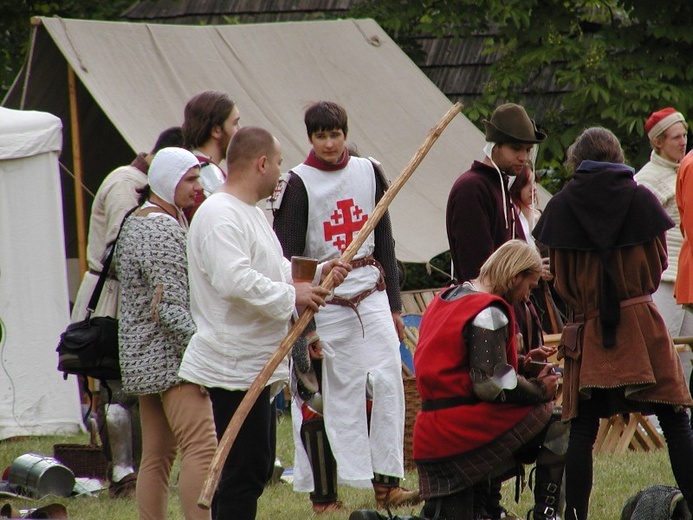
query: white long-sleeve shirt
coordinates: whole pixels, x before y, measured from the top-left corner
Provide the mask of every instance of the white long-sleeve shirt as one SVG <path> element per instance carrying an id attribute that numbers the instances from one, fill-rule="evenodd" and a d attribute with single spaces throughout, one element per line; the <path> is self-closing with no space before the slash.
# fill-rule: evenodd
<path id="1" fill-rule="evenodd" d="M 280 243 L 260 209 L 224 192 L 218 192 L 209 197 L 196 213 L 188 235 L 188 252 L 191 310 L 197 329 L 186 350 L 179 374 L 183 379 L 209 387 L 218 387 L 230 390 L 247 390 L 286 335 L 289 321 L 295 307 L 295 291 L 291 281 L 291 264 L 283 257 Z M 284 359 L 267 383 L 288 379 L 288 365 Z"/>

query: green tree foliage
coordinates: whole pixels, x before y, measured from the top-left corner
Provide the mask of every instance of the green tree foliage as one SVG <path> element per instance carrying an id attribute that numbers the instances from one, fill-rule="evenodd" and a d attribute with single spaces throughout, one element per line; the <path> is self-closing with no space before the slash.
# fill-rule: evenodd
<path id="1" fill-rule="evenodd" d="M 0 100 L 11 87 L 12 82 L 23 65 L 26 57 L 31 26 L 30 21 L 32 16 L 57 16 L 67 18 L 103 20 L 114 20 L 131 4 L 132 0 L 65 0 L 50 2 L 40 2 L 13 0 L 0 0 L 0 54 Z"/>
<path id="2" fill-rule="evenodd" d="M 523 104 L 534 114 L 537 96 L 546 93 L 547 78 L 560 93 L 560 104 L 544 113 L 539 124 L 550 136 L 539 151 L 538 167 L 549 171 L 544 183 L 554 191 L 563 184 L 566 174 L 561 167 L 565 150 L 584 127 L 599 125 L 614 131 L 622 142 L 629 163 L 639 169 L 648 159 L 650 149 L 644 130 L 644 121 L 652 111 L 671 105 L 689 116 L 693 105 L 693 69 L 690 59 L 693 55 L 693 2 L 689 0 L 671 0 L 664 4 L 647 0 L 447 0 L 425 0 L 418 2 L 398 0 L 365 0 L 356 6 L 354 13 L 359 16 L 373 16 L 416 61 L 421 62 L 421 51 L 416 44 L 416 36 L 425 35 L 464 37 L 473 34 L 488 34 L 484 49 L 498 58 L 491 67 L 491 79 L 482 93 L 478 103 L 465 109 L 465 114 L 477 124 L 500 103 L 510 101 Z"/>
<path id="3" fill-rule="evenodd" d="M 614 131 L 620 138 L 630 163 L 638 168 L 647 161 L 649 146 L 644 135 L 644 120 L 651 111 L 671 105 L 687 114 L 693 105 L 693 68 L 689 64 L 693 51 L 693 2 L 689 0 L 670 0 L 665 4 L 644 0 L 454 0 L 362 0 L 355 3 L 350 15 L 375 18 L 416 62 L 422 63 L 424 56 L 417 40 L 421 35 L 463 37 L 474 34 L 486 34 L 485 51 L 494 56 L 490 79 L 476 104 L 465 108 L 465 115 L 478 124 L 500 103 L 510 101 L 524 104 L 533 115 L 539 108 L 537 99 L 546 94 L 548 84 L 561 100 L 541 113 L 540 126 L 550 134 L 541 148 L 537 166 L 549 173 L 542 182 L 553 191 L 562 185 L 565 175 L 561 167 L 565 150 L 583 128 L 593 125 L 602 125 Z M 47 2 L 0 0 L 0 35 L 0 98 L 6 92 L 25 59 L 32 16 L 56 16 L 85 19 L 114 20 L 131 4 L 133 0 L 70 0 Z"/>

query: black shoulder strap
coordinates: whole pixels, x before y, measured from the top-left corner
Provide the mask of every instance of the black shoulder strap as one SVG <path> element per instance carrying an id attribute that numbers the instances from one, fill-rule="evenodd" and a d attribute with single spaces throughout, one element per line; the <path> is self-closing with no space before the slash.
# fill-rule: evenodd
<path id="1" fill-rule="evenodd" d="M 111 264 L 115 249 L 115 246 L 125 221 L 139 206 L 135 206 L 126 213 L 121 222 L 116 238 L 108 247 L 109 252 L 103 263 L 101 272 L 99 276 L 99 279 L 94 289 L 87 307 L 87 320 L 94 311 L 97 305 L 110 269 Z"/>

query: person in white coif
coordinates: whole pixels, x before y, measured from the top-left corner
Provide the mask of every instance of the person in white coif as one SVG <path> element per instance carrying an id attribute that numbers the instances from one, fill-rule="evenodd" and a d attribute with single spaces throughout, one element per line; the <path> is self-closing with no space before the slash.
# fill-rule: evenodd
<path id="1" fill-rule="evenodd" d="M 160 520 L 168 517 L 169 478 L 177 452 L 181 455 L 178 485 L 181 506 L 186 520 L 210 520 L 210 511 L 198 506 L 197 501 L 216 449 L 216 439 L 210 397 L 205 389 L 180 377 L 178 371 L 186 347 L 196 328 L 190 313 L 186 248 L 187 221 L 182 210 L 193 205 L 197 194 L 201 189 L 199 182 L 199 163 L 193 154 L 181 148 L 169 147 L 158 152 L 152 162 L 149 173 L 149 186 L 142 190 L 140 208 L 126 219 L 117 242 L 115 257 L 117 275 L 121 284 L 119 335 L 119 354 L 123 391 L 138 398 L 142 425 L 143 451 L 136 492 L 140 520 Z"/>
<path id="2" fill-rule="evenodd" d="M 154 155 L 163 147 L 182 146 L 183 140 L 181 127 L 171 127 L 161 132 L 151 152 L 138 154 L 129 165 L 118 167 L 106 176 L 95 195 L 90 214 L 87 253 L 88 270 L 85 274 L 75 299 L 71 319 L 73 323 L 85 319 L 87 305 L 98 281 L 107 249 L 115 239 L 125 214 L 138 204 L 138 190 L 146 186 L 148 181 L 147 172 Z M 116 498 L 134 496 L 141 453 L 141 431 L 137 399 L 123 393 L 120 380 L 109 380 L 108 389 L 101 386 L 96 414 L 99 434 L 109 466 L 109 496 Z M 103 316 L 118 317 L 119 291 L 119 282 L 113 275 L 106 279 L 103 290 L 93 316 Z"/>

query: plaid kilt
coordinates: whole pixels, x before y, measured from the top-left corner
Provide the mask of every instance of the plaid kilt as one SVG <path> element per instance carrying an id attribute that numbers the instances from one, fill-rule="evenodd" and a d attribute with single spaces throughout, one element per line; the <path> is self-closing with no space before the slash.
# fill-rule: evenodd
<path id="1" fill-rule="evenodd" d="M 420 496 L 425 499 L 453 494 L 461 491 L 489 477 L 493 470 L 503 465 L 527 444 L 543 431 L 550 421 L 554 404 L 550 402 L 536 405 L 518 424 L 492 441 L 474 450 L 443 459 L 427 460 L 416 460 L 419 477 L 419 484 Z"/>

